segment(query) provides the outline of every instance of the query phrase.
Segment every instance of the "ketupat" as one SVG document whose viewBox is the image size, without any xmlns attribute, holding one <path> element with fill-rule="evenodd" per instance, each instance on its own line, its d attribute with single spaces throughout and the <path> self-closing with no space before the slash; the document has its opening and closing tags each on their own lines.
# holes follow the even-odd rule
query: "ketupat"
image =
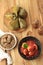
<svg viewBox="0 0 43 65">
<path fill-rule="evenodd" d="M 12 14 L 10 12 L 6 12 L 8 13 L 4 16 L 8 19 L 11 19 L 12 18 Z"/>
<path fill-rule="evenodd" d="M 27 24 L 26 26 L 26 21 L 23 19 L 19 18 L 20 29 L 21 28 L 26 28 Z"/>
<path fill-rule="evenodd" d="M 27 17 L 27 12 L 25 11 L 26 10 L 20 7 L 19 10 L 19 16 L 24 19 Z"/>
<path fill-rule="evenodd" d="M 5 14 L 5 23 L 8 27 L 10 30 L 19 30 L 17 29 L 21 30 L 19 29 L 25 29 L 27 25 L 26 20 L 27 12 L 25 11 L 26 10 L 21 7 L 20 7 L 15 6 L 11 8 L 9 12 L 8 10 Z M 8 25 L 7 23 L 8 20 Z"/>
<path fill-rule="evenodd" d="M 10 23 L 13 30 L 15 29 L 15 30 L 19 29 L 19 24 L 18 19 L 16 19 L 10 22 Z"/>
<path fill-rule="evenodd" d="M 16 15 L 17 16 L 18 15 L 19 7 L 15 6 L 12 8 L 12 13 L 13 11 Z"/>
</svg>

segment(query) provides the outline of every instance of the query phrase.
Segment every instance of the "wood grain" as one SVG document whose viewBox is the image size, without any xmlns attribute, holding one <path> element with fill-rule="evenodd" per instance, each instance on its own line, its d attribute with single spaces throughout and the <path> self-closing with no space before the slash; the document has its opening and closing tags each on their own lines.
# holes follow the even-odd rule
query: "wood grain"
<svg viewBox="0 0 43 65">
<path fill-rule="evenodd" d="M 43 65 L 43 36 L 41 36 L 37 33 L 39 32 L 33 28 L 31 24 L 32 24 L 32 22 L 36 19 L 40 20 L 41 24 L 43 24 L 43 22 L 41 21 L 43 21 L 42 17 L 43 17 L 39 9 L 38 3 L 37 0 L 1 0 L 0 3 L 0 29 L 1 29 L 6 32 L 7 31 L 11 32 L 16 35 L 19 41 L 23 38 L 27 36 L 30 35 L 34 36 L 40 40 L 42 48 L 42 50 L 41 54 L 37 59 L 29 61 L 25 60 L 19 55 L 18 50 L 18 46 L 12 50 L 10 52 L 12 57 L 13 63 L 13 65 Z M 15 5 L 20 6 L 24 8 L 25 8 L 28 13 L 28 16 L 27 20 L 29 24 L 28 23 L 28 28 L 24 31 L 22 33 L 14 32 L 16 31 L 13 32 L 8 29 L 4 24 L 4 14 L 7 9 Z M 4 59 L 1 63 L 0 61 L 0 65 L 6 65 L 6 61 Z M 30 30 L 32 33 L 31 35 L 29 32 Z M 40 1 L 41 0 L 39 0 L 39 1 Z M 27 34 L 28 32 L 28 35 Z"/>
</svg>

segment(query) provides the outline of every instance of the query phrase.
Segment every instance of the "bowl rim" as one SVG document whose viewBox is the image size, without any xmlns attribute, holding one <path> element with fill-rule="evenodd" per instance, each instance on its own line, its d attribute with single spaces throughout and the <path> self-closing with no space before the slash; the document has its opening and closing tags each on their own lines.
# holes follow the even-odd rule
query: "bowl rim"
<svg viewBox="0 0 43 65">
<path fill-rule="evenodd" d="M 20 41 L 18 45 L 18 51 L 21 57 L 27 60 L 33 60 L 37 58 L 37 56 L 38 58 L 41 52 L 41 46 L 40 42 L 36 37 L 32 36 L 28 36 L 26 37 L 25 37 L 22 39 Z M 36 56 L 29 58 L 28 58 L 20 52 L 20 44 L 21 44 L 23 40 L 26 41 L 23 39 L 26 39 L 27 38 L 34 38 L 36 40 L 39 47 L 39 54 Z"/>
<path fill-rule="evenodd" d="M 17 38 L 13 33 L 9 32 L 7 32 L 3 33 L 0 37 L 0 38 L 6 34 L 9 34 L 13 36 L 15 40 L 15 44 L 10 48 L 6 49 L 8 48 L 4 48 L 0 43 L 0 47 L 5 50 L 11 50 L 16 46 L 17 42 Z"/>
</svg>

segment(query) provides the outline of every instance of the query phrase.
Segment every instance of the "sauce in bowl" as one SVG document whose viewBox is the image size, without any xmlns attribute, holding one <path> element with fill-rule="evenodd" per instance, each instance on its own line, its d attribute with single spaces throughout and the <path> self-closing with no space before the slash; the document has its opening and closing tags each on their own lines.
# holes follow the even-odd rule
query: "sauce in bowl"
<svg viewBox="0 0 43 65">
<path fill-rule="evenodd" d="M 0 43 L 3 48 L 7 50 L 9 50 L 15 47 L 15 46 L 17 42 L 15 35 L 14 37 L 13 34 L 7 33 L 5 33 L 5 34 L 1 36 L 1 38 Z"/>
<path fill-rule="evenodd" d="M 35 43 L 34 41 L 30 40 L 29 41 L 22 43 L 22 45 L 20 49 L 21 53 L 22 53 L 28 57 L 30 57 L 34 56 L 38 54 L 38 47 Z"/>
<path fill-rule="evenodd" d="M 36 58 L 40 55 L 41 49 L 40 41 L 36 38 L 31 36 L 29 36 L 24 38 L 19 42 L 18 49 L 19 53 L 23 58 L 27 60 L 31 60 Z"/>
</svg>

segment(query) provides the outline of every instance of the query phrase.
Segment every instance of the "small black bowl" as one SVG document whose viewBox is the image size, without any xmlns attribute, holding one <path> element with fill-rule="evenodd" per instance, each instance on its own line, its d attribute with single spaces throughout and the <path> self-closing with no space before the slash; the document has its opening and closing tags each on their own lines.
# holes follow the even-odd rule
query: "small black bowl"
<svg viewBox="0 0 43 65">
<path fill-rule="evenodd" d="M 31 60 L 35 59 L 40 55 L 41 51 L 41 46 L 40 41 L 36 38 L 32 36 L 29 36 L 24 38 L 19 42 L 18 47 L 18 51 L 21 56 L 22 57 L 27 60 Z M 38 47 L 38 51 L 39 51 L 38 55 L 34 56 L 33 56 L 29 58 L 23 54 L 21 53 L 20 48 L 23 42 L 29 41 L 30 40 L 36 41 L 35 42 Z"/>
</svg>

